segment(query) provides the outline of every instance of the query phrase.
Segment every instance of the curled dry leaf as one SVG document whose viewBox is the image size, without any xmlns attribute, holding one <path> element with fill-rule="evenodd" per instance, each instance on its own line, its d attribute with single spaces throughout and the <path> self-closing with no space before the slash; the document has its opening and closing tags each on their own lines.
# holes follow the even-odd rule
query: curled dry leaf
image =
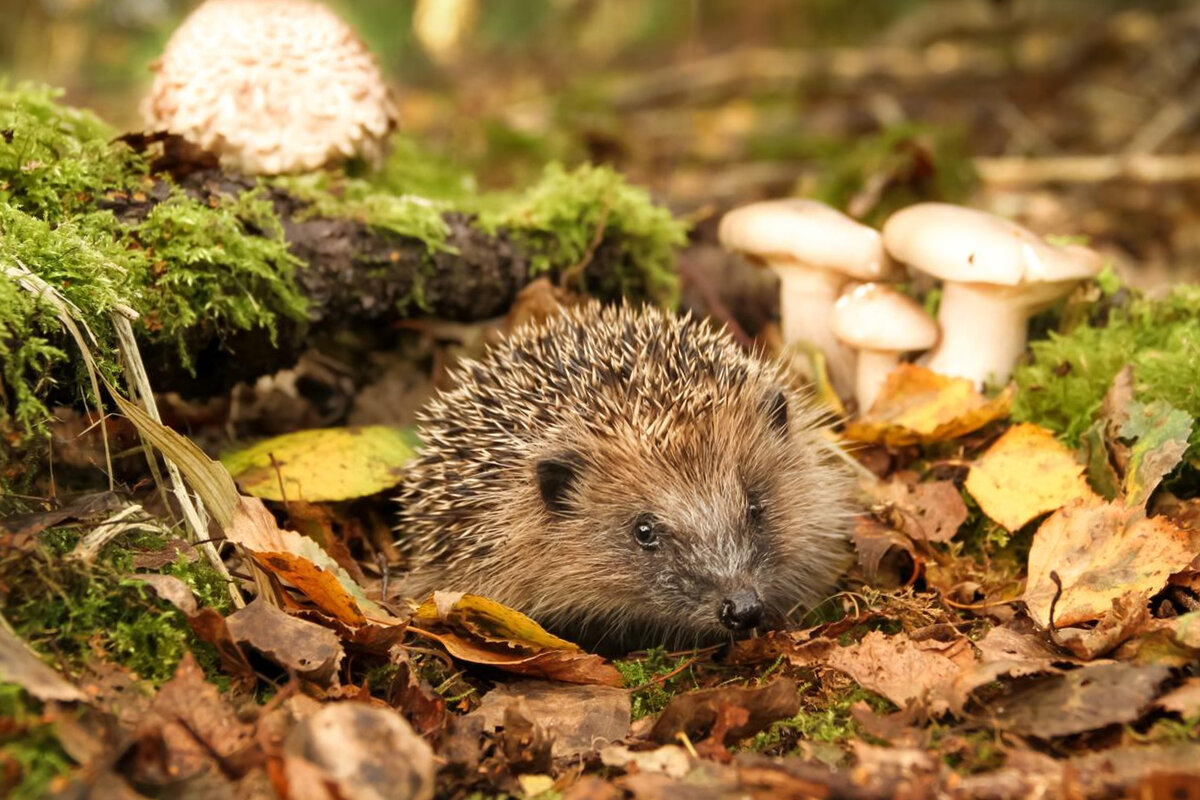
<svg viewBox="0 0 1200 800">
<path fill-rule="evenodd" d="M 1185 718 L 1194 717 L 1200 713 L 1200 678 L 1190 677 L 1179 686 L 1160 697 L 1156 702 L 1156 706 L 1166 711 L 1177 713 Z"/>
<path fill-rule="evenodd" d="M 857 644 L 833 651 L 827 662 L 829 666 L 847 674 L 863 687 L 884 696 L 901 708 L 914 701 L 929 702 L 934 711 L 945 708 L 944 700 L 930 698 L 945 691 L 963 671 L 977 663 L 974 648 L 965 637 L 957 636 L 947 641 L 935 639 L 914 640 L 907 633 L 890 636 L 873 630 Z"/>
<path fill-rule="evenodd" d="M 273 501 L 300 500 L 311 502 L 331 502 L 372 495 L 396 486 L 402 478 L 404 467 L 414 456 L 413 435 L 404 429 L 387 426 L 364 426 L 297 431 L 257 443 L 251 447 L 222 456 L 222 462 L 243 490 L 252 496 Z"/>
<path fill-rule="evenodd" d="M 438 591 L 414 612 L 411 623 L 422 633 L 437 640 L 455 657 L 468 662 L 492 666 L 514 673 L 572 683 L 623 686 L 623 681 L 618 670 L 599 656 L 587 653 L 574 644 L 548 633 L 530 618 L 497 602 L 479 596 Z"/>
<path fill-rule="evenodd" d="M 952 481 L 936 481 L 912 484 L 894 479 L 888 483 L 876 482 L 868 485 L 867 490 L 875 500 L 885 505 L 885 516 L 898 530 L 915 540 L 942 543 L 950 541 L 968 517 L 968 511 L 959 491 Z"/>
<path fill-rule="evenodd" d="M 861 515 L 855 518 L 852 537 L 865 580 L 871 585 L 887 588 L 898 588 L 912 585 L 920 574 L 923 562 L 911 539 L 883 524 L 871 516 Z"/>
<path fill-rule="evenodd" d="M 694 742 L 711 736 L 720 745 L 733 744 L 769 727 L 774 722 L 794 716 L 799 712 L 799 699 L 797 686 L 791 679 L 779 679 L 765 686 L 756 688 L 730 687 L 699 690 L 675 696 L 662 712 L 649 734 L 650 739 L 661 744 L 674 743 L 680 734 L 685 734 Z M 732 716 L 723 710 L 731 708 L 741 710 L 744 715 Z"/>
<path fill-rule="evenodd" d="M 324 612 L 349 625 L 357 627 L 371 622 L 386 625 L 399 624 L 399 620 L 367 598 L 362 588 L 326 553 L 314 541 L 294 532 L 280 529 L 274 518 L 258 498 L 241 497 L 233 515 L 233 523 L 226 532 L 226 538 L 232 542 L 242 545 L 259 566 L 294 587 Z"/>
<path fill-rule="evenodd" d="M 337 683 L 337 671 L 344 655 L 340 642 L 334 632 L 317 624 L 293 617 L 260 598 L 226 618 L 227 627 L 235 641 L 249 646 L 271 661 L 304 678 L 323 685 Z"/>
<path fill-rule="evenodd" d="M 1015 531 L 1038 516 L 1058 509 L 1074 500 L 1095 496 L 1083 476 L 1084 467 L 1076 461 L 1072 452 L 1060 443 L 1050 431 L 1036 425 L 1025 423 L 1010 427 L 971 467 L 965 486 L 987 516 L 1010 531 Z"/>
<path fill-rule="evenodd" d="M 503 725 L 505 708 L 516 705 L 523 716 L 547 732 L 552 737 L 552 752 L 555 757 L 573 756 L 597 751 L 613 742 L 620 741 L 628 734 L 631 718 L 630 695 L 627 690 L 613 687 L 557 684 L 540 681 L 518 681 L 512 684 L 499 686 L 486 694 L 478 708 L 470 714 L 483 718 L 483 730 L 495 730 Z"/>
<path fill-rule="evenodd" d="M 407 800 L 429 800 L 433 797 L 435 765 L 432 750 L 395 711 L 351 701 L 324 705 L 292 730 L 284 746 L 284 769 L 289 785 L 310 792 L 301 796 L 345 800 L 385 800 L 391 798 Z M 323 792 L 311 794 L 313 788 L 325 788 Z"/>
<path fill-rule="evenodd" d="M 1012 403 L 1013 387 L 1007 387 L 995 397 L 990 399 L 980 394 L 970 380 L 944 376 L 913 364 L 902 364 L 889 375 L 876 401 L 867 415 L 847 424 L 844 436 L 850 440 L 896 446 L 934 443 L 958 438 L 1006 415 Z"/>
<path fill-rule="evenodd" d="M 634 765 L 638 772 L 662 774 L 675 778 L 682 778 L 692 769 L 692 759 L 682 746 L 667 744 L 650 751 L 635 751 L 621 745 L 609 745 L 600 751 L 601 762 L 607 766 L 626 769 Z"/>
<path fill-rule="evenodd" d="M 1139 509 L 1131 509 L 1118 502 L 1107 502 L 1094 497 L 1076 501 L 1062 508 L 1045 521 L 1034 536 L 1028 562 L 1028 579 L 1023 599 L 1033 619 L 1044 628 L 1049 626 L 1051 605 L 1057 591 L 1050 572 L 1056 572 L 1062 583 L 1062 591 L 1055 607 L 1054 624 L 1060 628 L 1098 619 L 1112 607 L 1113 601 L 1129 592 L 1155 593 L 1165 585 L 1170 575 L 1183 569 L 1200 553 L 1200 531 L 1183 531 L 1163 517 L 1146 518 Z"/>
</svg>

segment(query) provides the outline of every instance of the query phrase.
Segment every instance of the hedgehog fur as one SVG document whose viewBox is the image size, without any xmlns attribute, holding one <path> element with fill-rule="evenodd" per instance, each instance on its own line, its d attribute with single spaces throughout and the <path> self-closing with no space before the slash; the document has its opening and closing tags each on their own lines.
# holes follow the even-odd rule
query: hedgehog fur
<svg viewBox="0 0 1200 800">
<path fill-rule="evenodd" d="M 437 589 L 481 594 L 524 612 L 555 632 L 600 649 L 617 650 L 662 644 L 691 645 L 720 640 L 740 630 L 779 624 L 798 608 L 809 608 L 827 596 L 847 564 L 852 479 L 821 431 L 821 415 L 789 382 L 778 364 L 743 352 L 727 333 L 699 320 L 651 309 L 590 305 L 560 312 L 545 322 L 520 328 L 479 362 L 466 362 L 455 375 L 457 387 L 434 400 L 421 416 L 424 449 L 403 483 L 399 530 L 411 566 L 401 590 L 418 601 Z"/>
</svg>

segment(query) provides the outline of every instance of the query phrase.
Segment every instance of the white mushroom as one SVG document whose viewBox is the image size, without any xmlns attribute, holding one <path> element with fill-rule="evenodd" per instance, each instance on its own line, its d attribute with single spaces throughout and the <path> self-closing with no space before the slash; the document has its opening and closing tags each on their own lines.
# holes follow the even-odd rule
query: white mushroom
<svg viewBox="0 0 1200 800">
<path fill-rule="evenodd" d="M 853 383 L 854 353 L 835 338 L 830 327 L 830 315 L 841 288 L 851 280 L 885 280 L 893 266 L 882 245 L 879 232 L 820 202 L 804 199 L 787 199 L 754 203 L 729 211 L 720 222 L 719 239 L 726 248 L 740 252 L 752 261 L 768 266 L 779 277 L 781 328 L 785 344 L 805 341 L 825 354 L 831 382 L 840 395 L 848 395 Z"/>
<path fill-rule="evenodd" d="M 389 135 L 396 126 L 397 109 L 375 61 L 355 32 L 325 6 L 306 0 L 206 0 L 181 24 L 154 68 L 156 75 L 150 92 L 141 107 L 147 129 L 169 131 L 217 155 L 225 166 L 253 174 L 273 174 L 312 170 L 356 156 L 377 163 L 384 156 Z"/>
<path fill-rule="evenodd" d="M 898 364 L 901 355 L 907 352 L 927 350 L 938 341 L 938 326 L 921 306 L 904 294 L 881 284 L 867 283 L 857 286 L 843 294 L 836 303 L 832 319 L 832 330 L 841 341 L 857 350 L 856 396 L 860 413 L 872 406 L 887 376 Z"/>
<path fill-rule="evenodd" d="M 1102 257 L 1091 249 L 1076 245 L 1054 246 L 1023 227 L 991 214 L 947 204 L 925 203 L 906 208 L 893 215 L 883 227 L 883 241 L 889 253 L 896 259 L 944 281 L 938 320 L 941 328 L 941 341 L 929 355 L 928 368 L 942 374 L 968 378 L 981 385 L 987 379 L 1006 382 L 1025 347 L 1029 317 L 1070 293 L 1081 281 L 1097 276 L 1103 266 Z"/>
</svg>

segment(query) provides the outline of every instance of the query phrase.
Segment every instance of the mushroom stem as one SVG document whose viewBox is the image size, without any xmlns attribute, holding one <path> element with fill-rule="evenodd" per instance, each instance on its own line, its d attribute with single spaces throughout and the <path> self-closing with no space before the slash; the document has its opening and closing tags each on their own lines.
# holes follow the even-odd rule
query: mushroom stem
<svg viewBox="0 0 1200 800">
<path fill-rule="evenodd" d="M 772 262 L 771 267 L 780 280 L 780 307 L 781 331 L 785 344 L 801 341 L 813 346 L 825 355 L 829 379 L 835 391 L 843 397 L 848 396 L 853 387 L 855 358 L 854 351 L 839 341 L 832 331 L 832 311 L 840 291 L 848 279 L 843 275 L 790 262 Z"/>
<path fill-rule="evenodd" d="M 1022 288 L 946 281 L 944 287 L 938 318 L 942 333 L 941 340 L 928 356 L 927 367 L 933 371 L 950 376 L 967 378 L 980 385 L 990 378 L 1000 383 L 1007 382 L 1016 363 L 1025 348 L 1028 318 L 1033 310 L 1026 297 L 1027 291 Z"/>
<path fill-rule="evenodd" d="M 897 367 L 900 353 L 893 351 L 869 350 L 858 350 L 857 361 L 856 395 L 859 415 L 868 411 L 873 405 L 889 373 Z"/>
</svg>

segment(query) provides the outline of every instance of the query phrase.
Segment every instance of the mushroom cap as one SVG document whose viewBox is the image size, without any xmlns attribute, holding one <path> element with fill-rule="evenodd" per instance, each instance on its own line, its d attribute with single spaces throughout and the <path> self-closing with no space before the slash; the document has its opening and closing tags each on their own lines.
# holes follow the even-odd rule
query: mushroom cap
<svg viewBox="0 0 1200 800">
<path fill-rule="evenodd" d="M 866 283 L 857 286 L 841 295 L 835 305 L 832 317 L 832 330 L 841 341 L 857 349 L 903 352 L 929 349 L 938 341 L 940 331 L 937 324 L 920 305 L 903 293 L 876 283 Z"/>
<path fill-rule="evenodd" d="M 226 166 L 256 175 L 313 170 L 357 155 L 375 163 L 384 158 L 388 136 L 396 126 L 397 110 L 374 58 L 352 29 L 329 9 L 309 0 L 206 0 L 174 32 L 161 59 L 153 67 L 156 74 L 151 90 L 141 106 L 147 128 L 175 133 L 217 155 Z"/>
<path fill-rule="evenodd" d="M 724 215 L 719 226 L 719 239 L 725 247 L 764 261 L 788 260 L 860 280 L 885 279 L 894 266 L 883 247 L 880 233 L 825 204 L 809 199 L 793 198 L 752 203 L 735 209 Z"/>
<path fill-rule="evenodd" d="M 1042 283 L 1075 282 L 1096 276 L 1102 270 L 1103 258 L 1095 251 L 1079 245 L 1055 246 L 1016 223 L 985 212 L 944 203 L 921 203 L 903 209 L 890 216 L 883 228 L 883 243 L 892 256 L 918 270 L 947 281 L 1005 286 L 1023 286 Z"/>
</svg>

